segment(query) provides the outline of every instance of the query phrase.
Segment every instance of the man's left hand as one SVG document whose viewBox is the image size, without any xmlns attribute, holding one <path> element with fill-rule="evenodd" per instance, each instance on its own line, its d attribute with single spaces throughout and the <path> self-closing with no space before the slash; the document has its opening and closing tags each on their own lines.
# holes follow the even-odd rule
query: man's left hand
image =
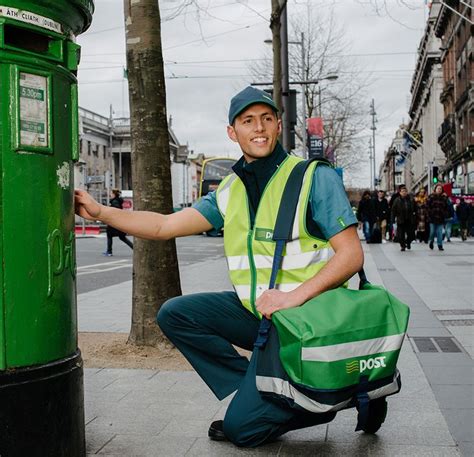
<svg viewBox="0 0 474 457">
<path fill-rule="evenodd" d="M 282 309 L 286 309 L 298 306 L 302 304 L 296 300 L 292 292 L 283 292 L 275 289 L 271 289 L 265 291 L 256 301 L 256 307 L 258 311 L 268 319 L 270 319 L 273 313 Z"/>
</svg>

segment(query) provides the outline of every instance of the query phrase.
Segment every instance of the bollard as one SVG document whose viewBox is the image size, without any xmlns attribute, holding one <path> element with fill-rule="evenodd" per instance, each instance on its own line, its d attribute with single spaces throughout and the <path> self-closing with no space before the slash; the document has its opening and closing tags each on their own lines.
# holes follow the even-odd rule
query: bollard
<svg viewBox="0 0 474 457">
<path fill-rule="evenodd" d="M 76 76 L 81 50 L 74 38 L 87 29 L 91 23 L 94 6 L 93 0 L 0 0 L 0 282 L 2 286 L 0 296 L 0 457 L 85 457 L 85 439 L 82 359 L 77 344 L 76 274 L 73 193 L 74 162 L 79 156 L 77 80 Z"/>
</svg>

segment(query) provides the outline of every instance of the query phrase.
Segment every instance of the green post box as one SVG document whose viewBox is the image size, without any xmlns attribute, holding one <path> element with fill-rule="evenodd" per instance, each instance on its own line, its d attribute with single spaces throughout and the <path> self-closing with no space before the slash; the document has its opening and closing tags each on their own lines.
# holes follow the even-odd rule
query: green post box
<svg viewBox="0 0 474 457">
<path fill-rule="evenodd" d="M 74 161 L 78 159 L 78 109 L 76 72 L 79 61 L 79 48 L 74 38 L 90 26 L 94 7 L 93 0 L 0 0 L 0 285 L 0 456 L 83 457 L 85 453 L 83 382 L 82 360 L 77 345 L 77 327 L 73 190 Z"/>
</svg>

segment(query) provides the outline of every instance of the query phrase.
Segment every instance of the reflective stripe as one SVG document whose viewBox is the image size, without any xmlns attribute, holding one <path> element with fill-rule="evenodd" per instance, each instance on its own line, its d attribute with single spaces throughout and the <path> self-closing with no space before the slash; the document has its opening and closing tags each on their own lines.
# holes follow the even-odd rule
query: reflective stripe
<svg viewBox="0 0 474 457">
<path fill-rule="evenodd" d="M 335 405 L 323 404 L 309 398 L 300 392 L 287 381 L 280 378 L 267 377 L 263 376 L 256 376 L 256 382 L 257 390 L 264 392 L 269 392 L 289 398 L 290 398 L 298 405 L 308 411 L 316 413 L 322 413 L 330 411 L 336 411 L 344 408 L 350 401 L 349 399 Z"/>
<path fill-rule="evenodd" d="M 235 291 L 241 300 L 250 299 L 250 293 L 251 289 L 250 285 L 234 285 Z M 287 283 L 285 284 L 277 284 L 275 289 L 285 292 L 289 292 L 297 288 L 301 283 Z M 259 284 L 256 288 L 256 298 L 258 298 L 264 291 L 268 290 L 268 284 Z"/>
<path fill-rule="evenodd" d="M 281 268 L 283 270 L 289 270 L 309 267 L 312 264 L 328 261 L 332 253 L 332 249 L 324 248 L 319 250 L 296 254 L 291 254 L 284 256 Z M 240 270 L 245 270 L 250 268 L 248 255 L 242 256 L 229 256 L 228 259 L 229 271 Z M 273 262 L 273 256 L 255 255 L 254 258 L 255 265 L 257 269 L 271 269 Z"/>
<path fill-rule="evenodd" d="M 342 409 L 349 403 L 351 399 L 332 405 L 323 404 L 311 399 L 297 390 L 296 388 L 287 381 L 280 378 L 267 377 L 263 376 L 256 376 L 256 385 L 258 390 L 262 392 L 269 392 L 289 398 L 290 398 L 297 404 L 308 411 L 316 413 L 321 413 L 331 411 L 337 411 Z M 368 392 L 369 398 L 373 399 L 393 394 L 399 391 L 399 373 L 396 369 L 392 382 L 380 388 L 372 390 Z"/>
<path fill-rule="evenodd" d="M 217 196 L 217 203 L 220 211 L 223 216 L 225 215 L 229 201 L 230 193 L 230 187 L 237 177 L 238 176 L 234 174 L 229 177 L 227 181 L 222 187 L 218 189 Z"/>
<path fill-rule="evenodd" d="M 385 352 L 397 350 L 401 348 L 405 333 L 395 335 L 359 341 L 319 347 L 302 348 L 302 360 L 307 361 L 330 362 L 352 358 L 359 357 Z"/>
</svg>

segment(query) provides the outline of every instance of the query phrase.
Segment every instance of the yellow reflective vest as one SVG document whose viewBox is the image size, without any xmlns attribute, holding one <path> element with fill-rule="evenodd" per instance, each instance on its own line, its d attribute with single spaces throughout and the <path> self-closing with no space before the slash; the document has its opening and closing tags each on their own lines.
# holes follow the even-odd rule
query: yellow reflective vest
<svg viewBox="0 0 474 457">
<path fill-rule="evenodd" d="M 275 243 L 272 238 L 280 203 L 285 186 L 292 170 L 301 159 L 293 156 L 288 156 L 279 166 L 267 184 L 261 198 L 256 212 L 254 225 L 251 226 L 248 198 L 244 184 L 237 175 L 233 174 L 225 178 L 220 184 L 216 194 L 217 203 L 224 220 L 224 248 L 228 264 L 230 279 L 243 306 L 260 318 L 255 306 L 256 300 L 269 286 L 275 247 Z M 328 241 L 316 238 L 308 233 L 306 226 L 306 216 L 309 200 L 313 175 L 318 162 L 313 162 L 308 168 L 304 178 L 292 231 L 292 240 L 288 242 L 284 251 L 282 264 L 276 279 L 276 289 L 286 292 L 294 290 L 301 284 L 315 275 L 327 262 L 333 252 Z"/>
</svg>

